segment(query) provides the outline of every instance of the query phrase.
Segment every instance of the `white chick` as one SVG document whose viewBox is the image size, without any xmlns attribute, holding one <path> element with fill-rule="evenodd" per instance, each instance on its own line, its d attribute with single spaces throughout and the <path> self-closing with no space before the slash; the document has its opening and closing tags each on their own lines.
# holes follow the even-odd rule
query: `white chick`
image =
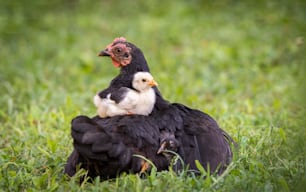
<svg viewBox="0 0 306 192">
<path fill-rule="evenodd" d="M 103 118 L 106 117 L 110 117 L 118 115 L 133 115 L 131 114 L 140 115 L 149 115 L 152 111 L 154 107 L 156 98 L 155 92 L 152 87 L 159 85 L 154 80 L 151 74 L 147 72 L 138 72 L 135 73 L 132 81 L 132 85 L 133 89 L 126 87 L 122 87 L 118 89 L 114 92 L 108 94 L 106 98 L 102 98 L 97 94 L 94 98 L 94 103 L 97 108 L 98 115 Z"/>
</svg>

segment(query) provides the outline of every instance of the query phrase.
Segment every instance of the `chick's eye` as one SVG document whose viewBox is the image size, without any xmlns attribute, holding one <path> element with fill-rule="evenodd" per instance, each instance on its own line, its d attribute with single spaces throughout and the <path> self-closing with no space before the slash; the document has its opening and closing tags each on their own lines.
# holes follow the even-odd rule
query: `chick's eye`
<svg viewBox="0 0 306 192">
<path fill-rule="evenodd" d="M 146 82 L 146 79 L 142 79 L 142 82 Z"/>
</svg>

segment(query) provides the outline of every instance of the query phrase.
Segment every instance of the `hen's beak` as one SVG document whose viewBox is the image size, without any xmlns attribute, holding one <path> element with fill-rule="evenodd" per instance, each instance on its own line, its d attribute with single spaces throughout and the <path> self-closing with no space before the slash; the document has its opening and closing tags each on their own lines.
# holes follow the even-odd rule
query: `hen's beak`
<svg viewBox="0 0 306 192">
<path fill-rule="evenodd" d="M 163 142 L 157 152 L 157 154 L 160 154 L 164 152 L 166 145 L 166 144 L 167 143 Z"/>
<path fill-rule="evenodd" d="M 158 83 L 156 81 L 152 80 L 148 82 L 148 85 L 151 87 L 158 86 Z"/>
<path fill-rule="evenodd" d="M 110 53 L 108 49 L 106 49 L 102 51 L 97 55 L 100 56 L 110 56 Z"/>
</svg>

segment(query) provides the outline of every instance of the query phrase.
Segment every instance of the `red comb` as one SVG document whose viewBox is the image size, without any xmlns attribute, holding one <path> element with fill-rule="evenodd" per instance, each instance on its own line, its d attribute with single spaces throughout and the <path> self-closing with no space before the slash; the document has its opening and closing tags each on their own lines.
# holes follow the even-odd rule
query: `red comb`
<svg viewBox="0 0 306 192">
<path fill-rule="evenodd" d="M 122 42 L 126 42 L 126 39 L 123 37 L 117 37 L 119 38 L 115 38 L 113 41 L 113 43 Z"/>
</svg>

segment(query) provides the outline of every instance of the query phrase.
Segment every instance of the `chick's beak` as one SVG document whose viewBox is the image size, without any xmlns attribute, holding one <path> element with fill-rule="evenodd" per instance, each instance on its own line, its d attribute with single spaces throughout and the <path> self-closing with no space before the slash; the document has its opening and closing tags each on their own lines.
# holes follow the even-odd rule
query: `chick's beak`
<svg viewBox="0 0 306 192">
<path fill-rule="evenodd" d="M 148 85 L 151 87 L 158 86 L 158 83 L 154 80 L 152 80 L 148 82 Z"/>
<path fill-rule="evenodd" d="M 106 48 L 106 49 L 100 52 L 99 52 L 98 56 L 111 56 L 108 48 Z"/>
</svg>

